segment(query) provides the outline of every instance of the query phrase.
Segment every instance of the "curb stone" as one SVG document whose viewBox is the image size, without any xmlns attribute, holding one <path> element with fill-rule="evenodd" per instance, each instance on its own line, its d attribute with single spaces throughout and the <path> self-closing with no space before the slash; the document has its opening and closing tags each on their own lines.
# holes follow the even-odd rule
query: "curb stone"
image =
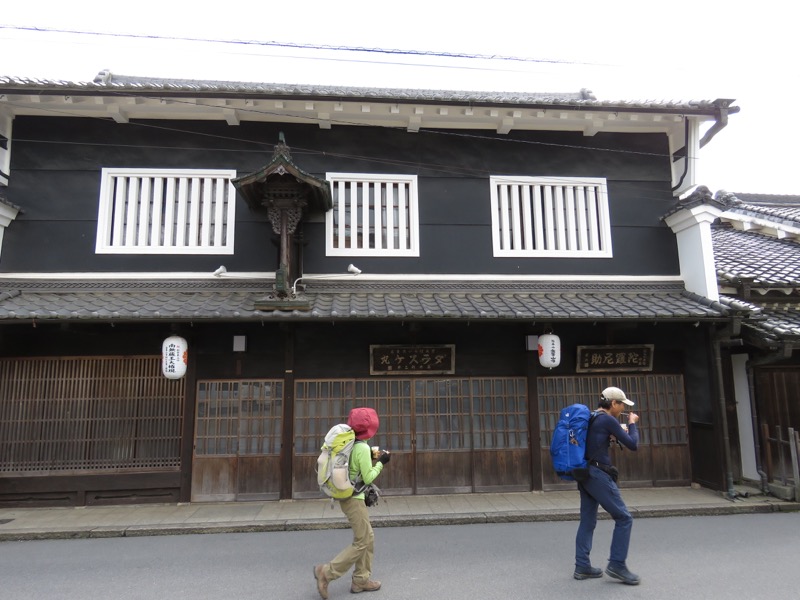
<svg viewBox="0 0 800 600">
<path fill-rule="evenodd" d="M 308 531 L 331 529 L 347 529 L 349 525 L 345 518 L 314 518 L 231 522 L 185 523 L 127 525 L 40 529 L 5 529 L 6 525 L 0 531 L 0 542 L 57 539 L 97 539 L 101 538 L 234 533 Z M 376 516 L 371 520 L 374 527 L 399 527 L 538 522 L 572 521 L 579 520 L 579 511 L 575 509 L 548 509 L 544 510 L 404 515 L 388 515 Z M 724 505 L 671 505 L 648 507 L 628 507 L 635 518 L 657 518 L 687 516 L 706 516 L 800 512 L 800 503 L 764 501 L 739 504 L 734 502 Z M 608 514 L 601 510 L 598 519 L 611 519 Z"/>
</svg>

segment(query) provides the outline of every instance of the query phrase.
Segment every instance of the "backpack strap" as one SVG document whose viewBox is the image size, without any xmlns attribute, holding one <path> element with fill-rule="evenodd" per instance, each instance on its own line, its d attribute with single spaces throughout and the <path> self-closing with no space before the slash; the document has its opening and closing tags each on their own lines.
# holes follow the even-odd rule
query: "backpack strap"
<svg viewBox="0 0 800 600">
<path fill-rule="evenodd" d="M 354 489 L 353 492 L 354 495 L 363 492 L 367 486 L 363 481 L 359 472 L 353 482 Z M 354 445 L 358 443 L 368 444 L 367 440 L 360 440 L 356 439 Z"/>
<path fill-rule="evenodd" d="M 589 434 L 592 424 L 598 415 L 598 411 L 592 411 L 589 420 L 587 428 L 586 439 L 586 445 L 584 457 L 589 465 L 596 455 L 602 448 L 598 449 L 591 457 L 587 455 L 588 453 L 588 446 Z"/>
</svg>

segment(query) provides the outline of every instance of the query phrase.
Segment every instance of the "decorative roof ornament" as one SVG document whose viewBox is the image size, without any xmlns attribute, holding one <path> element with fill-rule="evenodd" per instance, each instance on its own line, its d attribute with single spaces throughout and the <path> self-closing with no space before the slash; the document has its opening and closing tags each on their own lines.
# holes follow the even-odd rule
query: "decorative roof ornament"
<svg viewBox="0 0 800 600">
<path fill-rule="evenodd" d="M 260 170 L 233 180 L 233 184 L 242 194 L 250 207 L 254 210 L 266 213 L 274 233 L 280 236 L 280 258 L 275 280 L 275 296 L 256 304 L 260 308 L 267 310 L 284 310 L 288 299 L 295 309 L 298 305 L 291 282 L 302 277 L 293 242 L 295 233 L 305 214 L 310 211 L 329 211 L 333 206 L 330 182 L 305 172 L 293 163 L 283 132 L 280 132 L 272 160 Z"/>
</svg>

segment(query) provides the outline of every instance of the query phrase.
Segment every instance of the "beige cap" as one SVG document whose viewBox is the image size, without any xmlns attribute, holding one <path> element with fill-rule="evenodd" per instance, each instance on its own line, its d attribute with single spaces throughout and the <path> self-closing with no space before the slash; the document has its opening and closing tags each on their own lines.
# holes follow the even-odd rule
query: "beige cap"
<svg viewBox="0 0 800 600">
<path fill-rule="evenodd" d="M 620 388 L 614 387 L 609 387 L 602 391 L 602 395 L 606 400 L 613 401 L 620 401 L 629 406 L 634 406 L 634 402 L 628 399 L 625 394 Z"/>
</svg>

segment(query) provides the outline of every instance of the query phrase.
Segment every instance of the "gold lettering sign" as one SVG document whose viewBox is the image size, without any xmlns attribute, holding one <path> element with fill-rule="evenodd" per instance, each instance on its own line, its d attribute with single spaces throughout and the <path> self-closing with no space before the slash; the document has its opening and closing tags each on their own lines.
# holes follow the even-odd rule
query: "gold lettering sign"
<svg viewBox="0 0 800 600">
<path fill-rule="evenodd" d="M 653 371 L 653 361 L 654 345 L 650 344 L 642 345 L 606 346 L 577 346 L 577 372 L 608 372 L 631 371 Z"/>
<path fill-rule="evenodd" d="M 375 375 L 408 374 L 416 373 L 437 374 L 455 374 L 455 345 L 438 345 L 416 346 L 394 345 L 385 346 L 370 345 L 370 374 Z"/>
</svg>

